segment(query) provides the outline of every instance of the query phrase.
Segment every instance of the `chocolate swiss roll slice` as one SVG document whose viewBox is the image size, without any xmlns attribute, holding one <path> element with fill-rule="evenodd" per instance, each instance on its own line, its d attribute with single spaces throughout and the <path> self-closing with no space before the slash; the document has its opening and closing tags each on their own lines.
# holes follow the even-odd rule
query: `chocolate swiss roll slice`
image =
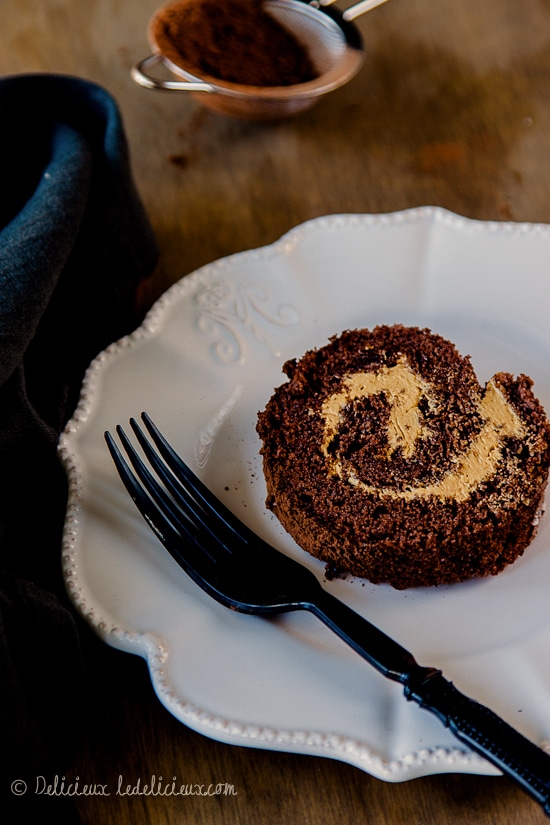
<svg viewBox="0 0 550 825">
<path fill-rule="evenodd" d="M 397 325 L 347 331 L 331 339 L 327 345 L 283 366 L 288 380 L 276 390 L 257 420 L 267 491 L 267 504 L 300 547 L 326 563 L 328 576 L 348 572 L 376 583 L 387 582 L 397 589 L 451 583 L 498 573 L 521 555 L 535 535 L 542 509 L 550 462 L 550 425 L 527 376 L 498 373 L 482 388 L 467 357 L 462 357 L 452 343 L 428 330 Z"/>
</svg>

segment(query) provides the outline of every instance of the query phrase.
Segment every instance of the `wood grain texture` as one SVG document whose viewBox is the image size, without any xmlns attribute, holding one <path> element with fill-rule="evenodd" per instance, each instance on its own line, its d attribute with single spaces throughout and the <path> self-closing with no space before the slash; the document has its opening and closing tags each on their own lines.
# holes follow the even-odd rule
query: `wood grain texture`
<svg viewBox="0 0 550 825">
<path fill-rule="evenodd" d="M 438 205 L 478 219 L 550 222 L 550 0 L 392 0 L 359 21 L 366 45 L 365 67 L 351 83 L 321 100 L 315 108 L 293 120 L 261 125 L 225 119 L 204 109 L 188 95 L 146 91 L 130 81 L 130 66 L 148 53 L 146 26 L 157 0 L 1 0 L 0 73 L 59 72 L 85 77 L 106 87 L 118 101 L 126 127 L 136 181 L 159 240 L 162 258 L 156 274 L 144 287 L 141 297 L 144 309 L 172 283 L 203 264 L 229 254 L 270 243 L 298 223 L 327 213 L 386 212 L 421 205 Z M 537 806 L 507 779 L 445 775 L 394 785 L 376 780 L 353 767 L 328 760 L 232 747 L 214 742 L 182 726 L 157 702 L 143 662 L 89 640 L 89 721 L 82 745 L 67 770 L 67 777 L 108 785 L 112 795 L 77 798 L 83 825 L 168 825 L 188 823 L 195 825 L 307 825 L 427 825 L 536 825 L 547 821 Z M 230 783 L 237 795 L 212 797 L 126 796 L 114 794 L 120 775 L 125 786 L 154 776 L 189 784 Z"/>
</svg>

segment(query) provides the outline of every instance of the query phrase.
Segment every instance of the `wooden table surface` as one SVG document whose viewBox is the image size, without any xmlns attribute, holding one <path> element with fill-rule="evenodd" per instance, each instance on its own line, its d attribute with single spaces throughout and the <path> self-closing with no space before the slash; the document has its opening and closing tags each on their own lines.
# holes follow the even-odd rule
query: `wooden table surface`
<svg viewBox="0 0 550 825">
<path fill-rule="evenodd" d="M 366 48 L 365 66 L 354 80 L 294 120 L 262 125 L 231 120 L 207 111 L 188 95 L 145 91 L 130 80 L 130 66 L 149 52 L 144 32 L 157 0 L 1 0 L 0 73 L 62 72 L 90 79 L 104 85 L 120 104 L 130 144 L 134 174 L 162 250 L 159 269 L 142 298 L 147 306 L 172 283 L 203 264 L 228 254 L 270 243 L 299 222 L 328 213 L 380 213 L 422 205 L 438 205 L 476 219 L 550 222 L 550 0 L 392 0 L 359 21 Z M 325 759 L 220 745 L 184 727 L 160 705 L 151 687 L 144 662 L 90 640 L 90 725 L 66 777 L 115 786 L 120 774 L 129 782 L 146 782 L 154 775 L 189 783 L 231 783 L 237 795 L 221 797 L 90 796 L 75 800 L 85 825 L 187 823 L 217 825 L 257 824 L 374 825 L 471 825 L 533 825 L 547 820 L 537 805 L 505 778 L 442 775 L 399 784 L 384 783 L 353 767 Z"/>
</svg>

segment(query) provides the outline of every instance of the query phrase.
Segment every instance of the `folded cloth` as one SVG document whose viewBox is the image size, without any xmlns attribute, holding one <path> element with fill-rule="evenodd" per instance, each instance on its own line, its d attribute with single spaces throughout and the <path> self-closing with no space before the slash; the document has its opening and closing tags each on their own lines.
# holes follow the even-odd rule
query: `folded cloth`
<svg viewBox="0 0 550 825">
<path fill-rule="evenodd" d="M 116 103 L 102 87 L 77 78 L 52 75 L 19 75 L 0 79 L 0 381 L 0 822 L 36 822 L 46 809 L 57 823 L 76 821 L 66 799 L 45 799 L 34 792 L 38 776 L 61 777 L 78 720 L 87 711 L 82 705 L 82 673 L 78 623 L 66 599 L 60 569 L 60 551 L 67 482 L 56 457 L 57 436 L 74 410 L 86 366 L 101 349 L 136 326 L 135 297 L 137 286 L 154 268 L 157 256 L 154 237 L 132 178 L 124 129 Z"/>
</svg>

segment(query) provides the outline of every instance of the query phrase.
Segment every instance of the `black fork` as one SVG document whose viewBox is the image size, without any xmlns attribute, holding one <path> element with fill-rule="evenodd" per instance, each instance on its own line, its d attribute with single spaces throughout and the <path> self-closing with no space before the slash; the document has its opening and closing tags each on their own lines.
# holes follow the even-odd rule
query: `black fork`
<svg viewBox="0 0 550 825">
<path fill-rule="evenodd" d="M 403 685 L 405 697 L 436 715 L 459 739 L 515 780 L 543 806 L 550 817 L 550 756 L 488 709 L 461 693 L 436 668 L 419 665 L 411 653 L 327 591 L 311 571 L 262 540 L 221 503 L 195 475 L 169 444 L 147 414 L 143 412 L 142 420 L 147 432 L 132 418 L 130 423 L 147 463 L 142 458 L 122 428 L 116 427 L 120 442 L 129 460 L 125 459 L 111 434 L 106 431 L 105 438 L 121 479 L 140 512 L 164 546 L 193 580 L 212 597 L 231 609 L 247 613 L 270 614 L 306 609 L 319 618 L 384 676 Z"/>
</svg>

